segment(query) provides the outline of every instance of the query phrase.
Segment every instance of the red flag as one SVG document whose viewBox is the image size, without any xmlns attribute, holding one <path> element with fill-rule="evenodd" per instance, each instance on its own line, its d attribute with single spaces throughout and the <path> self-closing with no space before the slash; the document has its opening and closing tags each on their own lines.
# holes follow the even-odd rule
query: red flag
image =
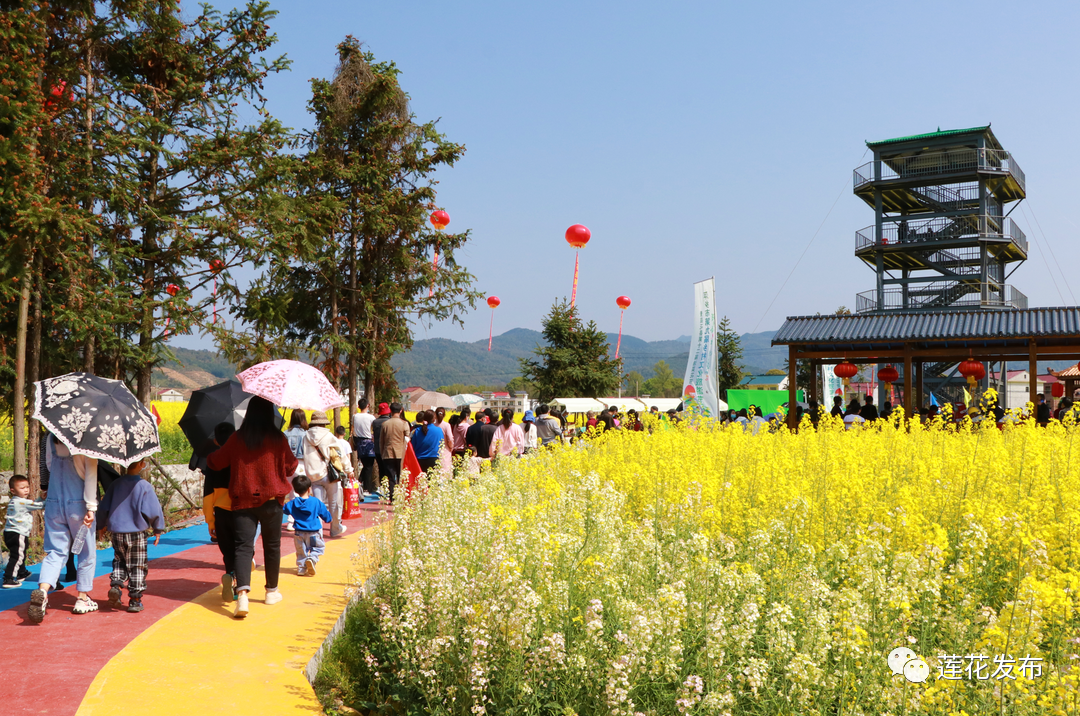
<svg viewBox="0 0 1080 716">
<path fill-rule="evenodd" d="M 408 443 L 407 450 L 402 465 L 402 470 L 409 472 L 408 482 L 406 484 L 406 498 L 408 498 L 412 491 L 417 485 L 418 481 L 418 477 L 421 471 L 419 463 L 411 443 Z"/>
<path fill-rule="evenodd" d="M 162 419 L 155 406 L 152 403 L 151 409 L 154 416 L 156 420 L 156 425 L 160 426 Z"/>
</svg>

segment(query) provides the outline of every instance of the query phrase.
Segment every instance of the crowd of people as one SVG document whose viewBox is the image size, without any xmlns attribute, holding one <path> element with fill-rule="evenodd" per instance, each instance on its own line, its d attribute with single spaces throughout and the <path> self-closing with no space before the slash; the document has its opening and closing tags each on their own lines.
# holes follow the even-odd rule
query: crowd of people
<svg viewBox="0 0 1080 716">
<path fill-rule="evenodd" d="M 421 471 L 446 475 L 476 474 L 498 460 L 523 457 L 545 446 L 569 443 L 609 430 L 650 431 L 681 423 L 679 411 L 620 412 L 615 405 L 575 420 L 557 406 L 540 404 L 516 423 L 514 411 L 463 407 L 448 416 L 446 410 L 420 411 L 410 423 L 400 403 L 381 403 L 373 408 L 364 398 L 351 421 L 351 441 L 344 425 L 330 431 L 331 415 L 317 412 L 309 420 L 302 410 L 293 411 L 286 430 L 277 427 L 275 407 L 267 400 L 253 396 L 240 428 L 222 422 L 196 456 L 204 475 L 204 512 L 211 537 L 222 553 L 222 600 L 233 603 L 235 618 L 248 616 L 257 538 L 261 535 L 265 577 L 265 603 L 272 606 L 283 599 L 279 586 L 282 531 L 293 533 L 298 576 L 314 576 L 325 547 L 322 525 L 329 524 L 330 539 L 344 535 L 342 482 L 355 480 L 365 496 L 394 498 L 408 448 L 412 448 Z M 30 622 L 41 623 L 46 615 L 49 591 L 63 586 L 62 579 L 76 582 L 77 600 L 72 613 L 85 614 L 99 609 L 90 595 L 96 564 L 95 524 L 97 536 L 111 535 L 114 554 L 108 601 L 113 607 L 140 612 L 148 575 L 147 532 L 153 532 L 156 541 L 167 525 L 153 487 L 139 476 L 146 463 L 134 462 L 122 475 L 88 457 L 73 454 L 50 434 L 42 443 L 42 500 L 30 500 L 30 482 L 20 474 L 9 479 L 10 498 L 3 538 L 10 555 L 3 577 L 4 588 L 18 587 L 30 574 L 24 563 L 35 510 L 44 512 L 44 559 L 28 611 Z M 825 414 L 843 419 L 845 430 L 891 417 L 894 407 L 886 400 L 879 411 L 871 395 L 847 403 L 837 395 L 829 411 L 812 399 L 806 408 L 796 405 L 797 416 L 817 427 Z M 953 403 L 946 411 L 933 404 L 919 411 L 920 420 L 930 421 L 945 413 L 955 420 L 1009 422 L 1022 417 L 992 404 L 985 414 L 979 407 Z M 783 412 L 764 415 L 756 405 L 746 409 L 723 412 L 720 419 L 752 433 L 781 429 Z M 1080 411 L 1071 399 L 1062 399 L 1054 411 L 1040 393 L 1032 417 L 1042 424 Z M 128 605 L 122 605 L 123 590 L 128 592 Z M 105 494 L 98 502 L 99 481 Z"/>
</svg>

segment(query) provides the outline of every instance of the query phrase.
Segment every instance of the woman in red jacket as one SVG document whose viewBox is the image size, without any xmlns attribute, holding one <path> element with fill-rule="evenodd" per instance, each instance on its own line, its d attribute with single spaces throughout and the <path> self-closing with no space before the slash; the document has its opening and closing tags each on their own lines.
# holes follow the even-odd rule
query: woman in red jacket
<svg viewBox="0 0 1080 716">
<path fill-rule="evenodd" d="M 281 550 L 282 506 L 292 487 L 289 479 L 295 472 L 298 462 L 284 434 L 274 425 L 274 405 L 260 397 L 252 397 L 249 402 L 243 424 L 221 447 L 206 459 L 211 470 L 230 469 L 229 493 L 235 532 L 236 556 L 236 618 L 244 618 L 248 613 L 248 594 L 251 582 L 251 569 L 257 525 L 261 525 L 266 577 L 266 605 L 281 602 L 282 596 L 278 589 Z"/>
</svg>

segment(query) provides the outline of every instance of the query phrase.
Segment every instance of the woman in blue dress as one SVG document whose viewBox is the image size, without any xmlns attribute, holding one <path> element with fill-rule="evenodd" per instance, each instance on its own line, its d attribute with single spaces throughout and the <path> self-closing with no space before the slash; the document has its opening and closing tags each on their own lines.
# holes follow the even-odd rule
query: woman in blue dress
<svg viewBox="0 0 1080 716">
<path fill-rule="evenodd" d="M 95 515 L 97 508 L 97 460 L 81 455 L 71 455 L 66 446 L 50 435 L 46 444 L 46 459 L 51 477 L 44 512 L 44 548 L 46 553 L 41 566 L 38 589 L 32 592 L 28 614 L 33 623 L 42 623 L 46 612 L 48 592 L 56 585 L 80 529 L 87 528 L 84 543 L 75 553 L 78 557 L 77 582 L 78 599 L 73 609 L 73 614 L 85 614 L 97 610 L 98 606 L 90 597 L 96 565 Z"/>
</svg>

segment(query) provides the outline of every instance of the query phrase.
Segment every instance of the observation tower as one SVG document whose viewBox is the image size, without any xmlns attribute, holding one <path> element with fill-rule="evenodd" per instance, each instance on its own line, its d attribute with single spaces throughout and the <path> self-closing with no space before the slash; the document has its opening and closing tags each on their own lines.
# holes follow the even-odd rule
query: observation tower
<svg viewBox="0 0 1080 716">
<path fill-rule="evenodd" d="M 1012 271 L 1027 258 L 1028 243 L 1025 235 L 1009 217 L 1009 205 L 1026 198 L 1025 176 L 1008 151 L 1004 150 L 989 126 L 949 130 L 866 143 L 873 152 L 873 160 L 854 170 L 854 192 L 875 210 L 875 224 L 856 232 L 855 255 L 877 271 L 876 289 L 856 295 L 856 314 L 880 314 L 900 312 L 1027 309 L 1027 297 L 1005 282 Z"/>
</svg>

